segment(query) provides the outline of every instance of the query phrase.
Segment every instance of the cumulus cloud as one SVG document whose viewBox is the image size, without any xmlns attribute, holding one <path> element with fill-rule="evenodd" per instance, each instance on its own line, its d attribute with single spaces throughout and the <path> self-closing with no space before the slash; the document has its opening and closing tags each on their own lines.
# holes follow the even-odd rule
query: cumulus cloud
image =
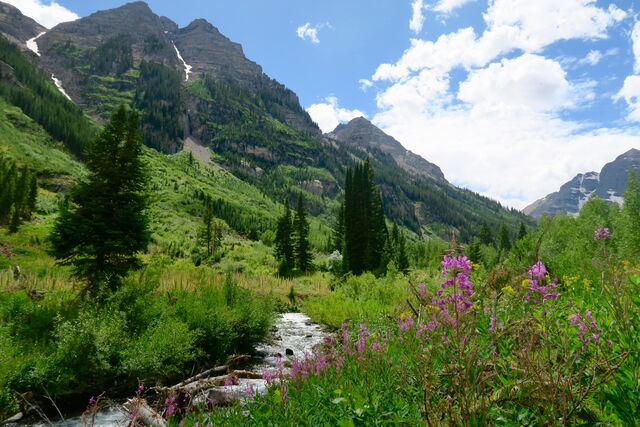
<svg viewBox="0 0 640 427">
<path fill-rule="evenodd" d="M 440 13 L 449 14 L 455 10 L 474 0 L 439 0 L 433 8 L 433 10 Z"/>
<path fill-rule="evenodd" d="M 596 0 L 491 0 L 483 16 L 487 28 L 479 34 L 472 27 L 462 28 L 432 40 L 412 39 L 409 47 L 395 63 L 381 64 L 371 78 L 380 89 L 376 99 L 379 110 L 372 121 L 403 143 L 409 149 L 438 164 L 454 183 L 471 188 L 511 206 L 520 208 L 551 192 L 579 172 L 601 168 L 604 162 L 638 144 L 640 134 L 637 128 L 616 129 L 606 128 L 593 130 L 593 123 L 579 123 L 566 119 L 563 113 L 568 109 L 577 109 L 594 100 L 596 82 L 588 80 L 569 81 L 560 61 L 544 57 L 544 48 L 561 40 L 597 40 L 607 38 L 609 29 L 627 17 L 627 13 L 613 5 L 607 8 L 596 7 Z M 628 102 L 636 102 L 640 121 L 640 81 L 631 80 L 618 96 Z M 457 87 L 451 80 L 451 72 L 455 69 L 467 71 L 467 76 Z M 596 65 L 604 54 L 592 50 L 584 60 Z"/>
<path fill-rule="evenodd" d="M 423 26 L 424 22 L 424 4 L 423 0 L 413 0 L 412 5 L 412 16 L 410 20 L 409 26 L 412 31 L 416 34 L 422 31 Z"/>
<path fill-rule="evenodd" d="M 628 104 L 630 111 L 626 118 L 630 121 L 640 122 L 640 76 L 636 75 L 626 77 L 622 88 L 614 98 L 615 100 L 624 99 L 627 104 Z"/>
<path fill-rule="evenodd" d="M 328 22 L 313 25 L 309 22 L 308 22 L 298 27 L 296 31 L 298 37 L 303 40 L 307 40 L 315 44 L 321 43 L 318 37 L 319 30 L 326 27 L 331 28 L 331 24 Z"/>
<path fill-rule="evenodd" d="M 640 21 L 637 21 L 634 25 L 631 35 L 632 47 L 635 60 L 634 69 L 635 73 L 640 73 Z"/>
<path fill-rule="evenodd" d="M 323 133 L 331 132 L 336 128 L 339 123 L 347 122 L 358 117 L 366 117 L 366 114 L 361 111 L 356 109 L 352 110 L 346 109 L 339 106 L 337 97 L 332 96 L 324 98 L 324 102 L 311 105 L 307 110 L 312 119 L 318 124 Z"/>
<path fill-rule="evenodd" d="M 453 33 L 441 35 L 436 41 L 413 39 L 410 46 L 395 64 L 381 64 L 373 75 L 372 80 L 400 80 L 424 68 L 437 68 L 445 73 L 458 66 L 467 68 L 484 66 L 498 56 L 519 49 L 526 52 L 539 52 L 545 47 L 560 40 L 575 39 L 602 39 L 607 37 L 607 29 L 625 17 L 627 13 L 614 6 L 607 9 L 602 9 L 595 6 L 595 0 L 564 0 L 560 2 L 556 0 L 493 0 L 483 18 L 488 27 L 481 35 L 477 35 L 472 27 L 463 28 Z"/>
<path fill-rule="evenodd" d="M 533 54 L 525 54 L 514 59 L 504 59 L 498 63 L 493 63 L 486 68 L 472 72 L 466 81 L 460 84 L 458 95 L 458 99 L 477 107 L 481 106 L 495 109 L 506 108 L 524 108 L 539 111 L 550 111 L 567 105 L 570 85 L 566 79 L 564 71 L 558 62 Z"/>
<path fill-rule="evenodd" d="M 3 0 L 7 3 L 11 4 L 16 7 L 25 15 L 33 19 L 40 24 L 47 28 L 51 28 L 60 23 L 79 19 L 78 15 L 72 11 L 62 6 L 54 1 L 48 2 L 41 0 Z"/>
</svg>

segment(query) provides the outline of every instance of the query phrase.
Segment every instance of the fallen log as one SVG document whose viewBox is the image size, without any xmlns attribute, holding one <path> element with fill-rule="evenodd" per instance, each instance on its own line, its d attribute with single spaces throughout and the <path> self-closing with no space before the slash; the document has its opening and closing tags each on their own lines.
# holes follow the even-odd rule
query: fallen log
<svg viewBox="0 0 640 427">
<path fill-rule="evenodd" d="M 134 423 L 138 422 L 148 427 L 166 427 L 167 423 L 160 414 L 150 407 L 144 399 L 137 397 L 128 400 L 123 406 L 125 410 L 131 418 L 130 426 L 137 425 Z"/>
</svg>

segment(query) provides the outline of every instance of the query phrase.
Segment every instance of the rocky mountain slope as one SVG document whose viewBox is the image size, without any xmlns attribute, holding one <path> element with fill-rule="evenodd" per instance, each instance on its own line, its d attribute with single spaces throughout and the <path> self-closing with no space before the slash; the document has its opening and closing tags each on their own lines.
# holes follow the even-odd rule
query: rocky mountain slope
<svg viewBox="0 0 640 427">
<path fill-rule="evenodd" d="M 140 111 L 145 145 L 167 154 L 182 152 L 185 139 L 189 150 L 211 150 L 210 161 L 259 190 L 272 201 L 281 203 L 302 191 L 309 203 L 310 212 L 323 224 L 331 224 L 341 198 L 345 172 L 358 159 L 371 158 L 384 199 L 385 212 L 389 219 L 419 233 L 446 236 L 455 229 L 463 239 L 469 239 L 484 221 L 495 226 L 503 222 L 514 231 L 525 217 L 517 211 L 505 209 L 496 202 L 450 185 L 438 167 L 412 153 L 367 121 L 357 120 L 339 128 L 325 137 L 300 104 L 296 94 L 264 73 L 259 65 L 245 57 L 241 46 L 231 41 L 205 20 L 197 19 L 182 29 L 168 18 L 156 15 L 144 2 L 135 2 L 55 26 L 32 42 L 30 58 L 62 93 L 79 106 L 97 123 L 103 122 L 119 104 L 128 103 Z M 72 150 L 80 155 L 82 149 L 76 144 Z M 14 27 L 22 18 L 15 17 Z"/>
<path fill-rule="evenodd" d="M 446 181 L 444 175 L 438 166 L 429 162 L 420 156 L 406 149 L 396 140 L 385 133 L 363 117 L 358 117 L 345 124 L 339 124 L 336 129 L 327 135 L 329 137 L 346 144 L 356 146 L 366 150 L 371 148 L 378 149 L 384 153 L 390 154 L 398 165 L 403 169 L 413 175 L 419 175 L 434 178 L 439 180 Z"/>
<path fill-rule="evenodd" d="M 11 5 L 0 2 L 0 34 L 12 42 L 27 50 L 27 41 L 29 41 L 46 31 L 47 29 L 32 19 L 23 15 L 18 9 Z"/>
<path fill-rule="evenodd" d="M 630 170 L 640 170 L 640 150 L 631 149 L 603 167 L 600 172 L 590 172 L 579 174 L 570 181 L 561 186 L 558 192 L 554 192 L 524 208 L 523 213 L 537 218 L 543 215 L 553 215 L 561 213 L 577 214 L 589 197 L 594 196 L 607 201 L 622 204 L 627 180 L 627 175 Z"/>
</svg>

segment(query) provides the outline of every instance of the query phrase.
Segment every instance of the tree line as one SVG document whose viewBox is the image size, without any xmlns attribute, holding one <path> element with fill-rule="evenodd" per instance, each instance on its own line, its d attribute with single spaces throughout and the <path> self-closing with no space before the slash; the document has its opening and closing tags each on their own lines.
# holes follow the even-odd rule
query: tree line
<svg viewBox="0 0 640 427">
<path fill-rule="evenodd" d="M 275 253 L 279 263 L 279 274 L 283 276 L 289 276 L 295 272 L 305 273 L 310 271 L 312 267 L 312 258 L 311 248 L 309 240 L 309 224 L 303 196 L 299 193 L 295 212 L 293 216 L 288 202 L 286 202 L 284 214 L 280 217 L 278 221 L 275 239 Z"/>
</svg>

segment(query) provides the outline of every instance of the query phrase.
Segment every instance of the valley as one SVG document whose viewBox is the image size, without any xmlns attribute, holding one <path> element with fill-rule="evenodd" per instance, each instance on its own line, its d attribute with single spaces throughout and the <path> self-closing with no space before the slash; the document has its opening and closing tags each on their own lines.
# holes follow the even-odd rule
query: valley
<svg viewBox="0 0 640 427">
<path fill-rule="evenodd" d="M 143 2 L 128 3 L 47 28 L 0 1 L 0 421 L 17 417 L 7 425 L 32 425 L 52 421 L 54 425 L 115 425 L 115 419 L 146 426 L 291 425 L 628 425 L 640 422 L 640 333 L 640 178 L 637 149 L 631 149 L 597 172 L 582 173 L 555 192 L 520 211 L 454 183 L 438 165 L 409 150 L 365 117 L 353 117 L 324 134 L 293 91 L 263 72 L 262 67 L 245 56 L 244 49 L 203 18 L 181 27 Z M 214 386 L 190 388 L 181 382 L 195 377 Z"/>
</svg>

